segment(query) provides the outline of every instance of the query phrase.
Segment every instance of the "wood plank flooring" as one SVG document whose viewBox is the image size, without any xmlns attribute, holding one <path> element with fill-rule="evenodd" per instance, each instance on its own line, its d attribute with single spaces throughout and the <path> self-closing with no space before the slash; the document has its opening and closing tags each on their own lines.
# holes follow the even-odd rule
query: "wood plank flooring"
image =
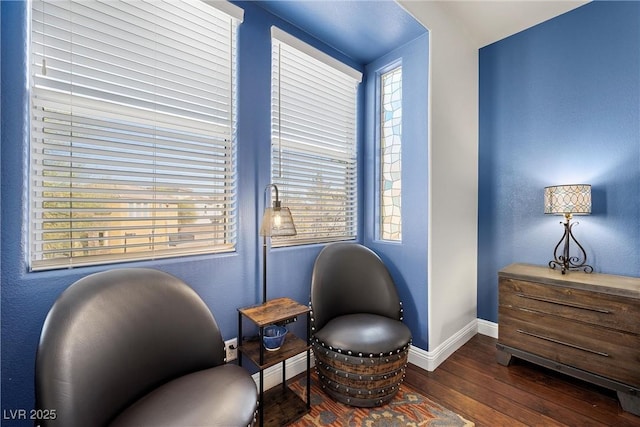
<svg viewBox="0 0 640 427">
<path fill-rule="evenodd" d="M 476 335 L 431 373 L 410 364 L 405 381 L 431 399 L 458 413 L 478 426 L 571 426 L 582 427 L 593 426 L 640 427 L 640 417 L 622 411 L 614 392 L 517 359 L 507 368 L 496 363 L 496 340 L 483 335 Z"/>
</svg>

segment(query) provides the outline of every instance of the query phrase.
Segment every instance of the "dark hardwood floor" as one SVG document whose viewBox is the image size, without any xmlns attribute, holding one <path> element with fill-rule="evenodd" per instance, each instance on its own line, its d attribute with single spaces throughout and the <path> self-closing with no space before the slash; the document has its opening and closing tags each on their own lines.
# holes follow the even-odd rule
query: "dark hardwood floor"
<svg viewBox="0 0 640 427">
<path fill-rule="evenodd" d="M 496 340 L 483 335 L 476 335 L 431 373 L 410 364 L 405 379 L 407 383 L 416 388 L 432 400 L 458 413 L 478 426 L 574 426 L 578 427 L 595 426 L 640 426 L 640 417 L 622 411 L 614 392 L 564 375 L 515 358 L 509 367 L 500 366 L 496 361 Z"/>
</svg>

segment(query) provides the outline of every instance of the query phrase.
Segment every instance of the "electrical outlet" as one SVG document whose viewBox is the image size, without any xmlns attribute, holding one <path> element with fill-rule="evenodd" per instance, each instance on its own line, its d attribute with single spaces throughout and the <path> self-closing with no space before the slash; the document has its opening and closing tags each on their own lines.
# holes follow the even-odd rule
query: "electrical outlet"
<svg viewBox="0 0 640 427">
<path fill-rule="evenodd" d="M 238 348 L 237 339 L 238 338 L 233 338 L 226 341 L 225 340 L 226 361 L 227 363 L 237 359 Z"/>
</svg>

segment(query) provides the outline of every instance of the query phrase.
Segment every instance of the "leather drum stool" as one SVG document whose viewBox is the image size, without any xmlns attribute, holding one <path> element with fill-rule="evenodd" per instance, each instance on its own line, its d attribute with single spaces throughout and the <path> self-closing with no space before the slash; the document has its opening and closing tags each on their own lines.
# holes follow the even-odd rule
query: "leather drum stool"
<svg viewBox="0 0 640 427">
<path fill-rule="evenodd" d="M 405 368 L 407 364 L 411 334 L 409 330 L 402 322 L 381 316 L 369 314 L 355 314 L 338 317 L 329 322 L 319 333 L 315 334 L 312 346 L 316 362 L 316 371 L 323 390 L 337 401 L 354 406 L 365 407 L 379 406 L 388 403 L 396 393 L 404 378 Z"/>
</svg>

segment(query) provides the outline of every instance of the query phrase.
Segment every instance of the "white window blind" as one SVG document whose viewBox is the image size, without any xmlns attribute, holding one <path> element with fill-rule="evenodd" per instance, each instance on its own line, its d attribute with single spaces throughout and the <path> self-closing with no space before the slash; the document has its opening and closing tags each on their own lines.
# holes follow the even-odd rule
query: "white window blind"
<svg viewBox="0 0 640 427">
<path fill-rule="evenodd" d="M 235 99 L 236 28 L 242 18 L 242 10 L 226 3 L 227 14 L 202 1 L 38 1 L 32 1 L 31 60 L 30 251 L 33 270 L 233 250 L 236 242 Z"/>
<path fill-rule="evenodd" d="M 273 246 L 280 246 L 354 239 L 357 233 L 357 161 L 356 138 L 357 90 L 361 77 L 360 73 L 272 26 L 272 148 L 271 169 L 272 181 L 279 187 L 283 206 L 290 207 L 298 235 L 290 237 L 273 237 Z"/>
</svg>

